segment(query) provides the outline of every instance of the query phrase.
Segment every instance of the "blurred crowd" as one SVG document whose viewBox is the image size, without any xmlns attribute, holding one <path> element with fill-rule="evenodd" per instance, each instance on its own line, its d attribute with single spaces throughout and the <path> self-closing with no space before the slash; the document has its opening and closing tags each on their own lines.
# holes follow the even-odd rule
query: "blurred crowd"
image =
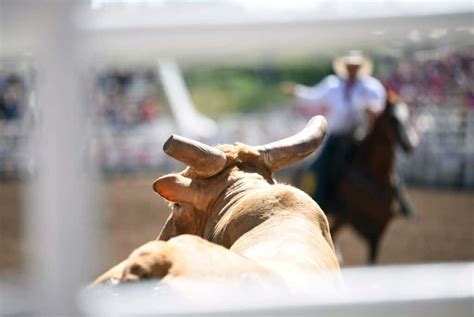
<svg viewBox="0 0 474 317">
<path fill-rule="evenodd" d="M 26 103 L 26 91 L 25 84 L 23 80 L 18 74 L 12 73 L 0 73 L 0 119 L 5 121 L 9 121 L 13 120 L 20 119 L 25 107 Z"/>
<path fill-rule="evenodd" d="M 97 100 L 99 108 L 99 117 L 108 125 L 118 129 L 130 128 L 139 124 L 152 121 L 158 116 L 160 109 L 157 98 L 157 87 L 155 75 L 152 71 L 134 71 L 113 69 L 102 72 L 98 75 L 97 82 Z"/>
<path fill-rule="evenodd" d="M 464 177 L 469 179 L 462 183 L 474 185 L 474 153 L 471 144 L 474 137 L 474 71 L 474 47 L 454 51 L 445 49 L 416 52 L 409 56 L 397 57 L 385 56 L 377 59 L 376 76 L 388 87 L 398 92 L 413 109 L 413 114 L 420 128 L 422 142 L 416 153 L 407 160 L 401 160 L 403 169 L 412 181 L 439 183 L 441 178 L 451 185 Z M 91 106 L 100 124 L 96 142 L 99 163 L 104 171 L 112 173 L 160 168 L 169 163 L 161 151 L 161 145 L 168 135 L 178 130 L 155 72 L 147 68 L 132 68 L 122 69 L 108 68 L 95 73 L 94 98 Z M 27 160 L 26 152 L 19 145 L 23 137 L 21 126 L 27 126 L 23 119 L 28 112 L 28 89 L 25 76 L 18 73 L 4 73 L 0 72 L 0 176 L 11 175 L 20 170 Z M 251 144 L 258 144 L 287 136 L 301 128 L 306 119 L 300 116 L 290 107 L 267 107 L 264 113 L 227 113 L 218 117 L 219 134 L 207 142 L 214 144 L 233 142 L 237 140 Z M 428 159 L 433 164 L 425 164 Z M 288 117 L 294 118 L 288 122 Z"/>
<path fill-rule="evenodd" d="M 23 123 L 28 107 L 28 90 L 24 77 L 14 72 L 0 71 L 0 177 L 8 178 L 17 177 L 22 167 L 26 166 L 27 159 L 24 145 L 26 140 L 25 135 L 25 127 Z"/>
<path fill-rule="evenodd" d="M 441 49 L 426 51 L 418 51 L 411 56 L 406 58 L 394 57 L 383 57 L 378 64 L 377 76 L 383 83 L 386 87 L 394 90 L 403 96 L 404 100 L 409 104 L 414 106 L 419 105 L 432 105 L 448 107 L 454 105 L 459 105 L 474 108 L 474 47 L 469 47 L 459 50 Z"/>
</svg>

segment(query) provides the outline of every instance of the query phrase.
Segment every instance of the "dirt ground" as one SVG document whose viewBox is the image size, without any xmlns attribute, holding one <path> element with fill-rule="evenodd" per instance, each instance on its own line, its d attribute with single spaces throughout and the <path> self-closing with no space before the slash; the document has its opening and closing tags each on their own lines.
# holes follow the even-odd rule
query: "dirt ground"
<svg viewBox="0 0 474 317">
<path fill-rule="evenodd" d="M 473 220 L 474 208 L 474 193 L 431 189 L 409 188 L 409 195 L 420 217 L 419 223 L 397 217 L 389 226 L 381 245 L 378 264 L 389 264 L 452 261 L 474 261 L 474 224 Z M 105 244 L 104 257 L 104 269 L 118 262 L 129 254 L 133 249 L 157 236 L 169 212 L 165 202 L 150 190 L 153 177 L 128 176 L 109 180 L 105 182 L 103 190 L 105 228 L 108 239 Z M 22 262 L 23 256 L 23 246 L 21 236 L 22 199 L 23 184 L 16 182 L 0 182 L 0 273 L 16 271 Z M 336 243 L 340 248 L 344 258 L 343 266 L 353 266 L 365 264 L 367 248 L 365 244 L 350 227 L 342 228 Z"/>
</svg>

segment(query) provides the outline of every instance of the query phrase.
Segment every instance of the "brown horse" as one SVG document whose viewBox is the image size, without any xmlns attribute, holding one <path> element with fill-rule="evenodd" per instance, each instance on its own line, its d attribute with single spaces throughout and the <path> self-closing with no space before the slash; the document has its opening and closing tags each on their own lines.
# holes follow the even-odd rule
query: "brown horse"
<svg viewBox="0 0 474 317">
<path fill-rule="evenodd" d="M 394 214 L 392 207 L 395 199 L 400 199 L 400 192 L 394 181 L 395 175 L 394 170 L 396 145 L 400 145 L 405 152 L 409 152 L 416 147 L 418 139 L 410 124 L 409 111 L 407 105 L 401 101 L 394 93 L 389 92 L 385 109 L 375 120 L 371 130 L 356 149 L 349 165 L 348 170 L 336 186 L 335 198 L 338 206 L 341 210 L 326 210 L 335 216 L 331 231 L 333 239 L 342 225 L 347 223 L 353 226 L 360 235 L 366 239 L 369 245 L 369 263 L 374 263 L 376 259 L 380 240 L 390 220 Z"/>
</svg>

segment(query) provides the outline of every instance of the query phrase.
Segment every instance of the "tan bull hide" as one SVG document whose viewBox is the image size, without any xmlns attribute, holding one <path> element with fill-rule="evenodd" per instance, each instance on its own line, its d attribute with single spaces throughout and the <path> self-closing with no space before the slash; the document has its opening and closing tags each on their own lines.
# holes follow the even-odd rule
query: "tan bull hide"
<svg viewBox="0 0 474 317">
<path fill-rule="evenodd" d="M 316 203 L 305 192 L 288 185 L 278 184 L 271 175 L 280 169 L 300 160 L 314 152 L 323 140 L 326 130 L 326 120 L 319 115 L 312 119 L 302 131 L 293 136 L 267 145 L 254 147 L 242 144 L 210 146 L 178 136 L 171 136 L 164 146 L 164 152 L 189 166 L 179 173 L 162 176 L 154 182 L 153 189 L 170 203 L 172 211 L 157 240 L 149 242 L 135 250 L 127 259 L 98 278 L 93 285 L 110 280 L 131 281 L 156 278 L 169 283 L 183 277 L 234 278 L 241 279 L 270 277 L 292 287 L 302 284 L 308 276 L 323 276 L 326 272 L 339 269 L 326 216 Z"/>
</svg>

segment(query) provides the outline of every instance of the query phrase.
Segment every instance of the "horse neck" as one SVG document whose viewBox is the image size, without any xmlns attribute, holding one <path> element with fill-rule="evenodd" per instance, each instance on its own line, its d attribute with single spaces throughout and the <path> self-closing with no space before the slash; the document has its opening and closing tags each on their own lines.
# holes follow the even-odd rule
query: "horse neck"
<svg viewBox="0 0 474 317">
<path fill-rule="evenodd" d="M 390 184 L 392 179 L 395 159 L 395 143 L 393 139 L 384 132 L 382 118 L 378 118 L 372 130 L 362 141 L 355 158 L 354 163 L 356 170 L 360 171 L 368 177 L 374 179 L 377 183 L 384 184 Z"/>
</svg>

